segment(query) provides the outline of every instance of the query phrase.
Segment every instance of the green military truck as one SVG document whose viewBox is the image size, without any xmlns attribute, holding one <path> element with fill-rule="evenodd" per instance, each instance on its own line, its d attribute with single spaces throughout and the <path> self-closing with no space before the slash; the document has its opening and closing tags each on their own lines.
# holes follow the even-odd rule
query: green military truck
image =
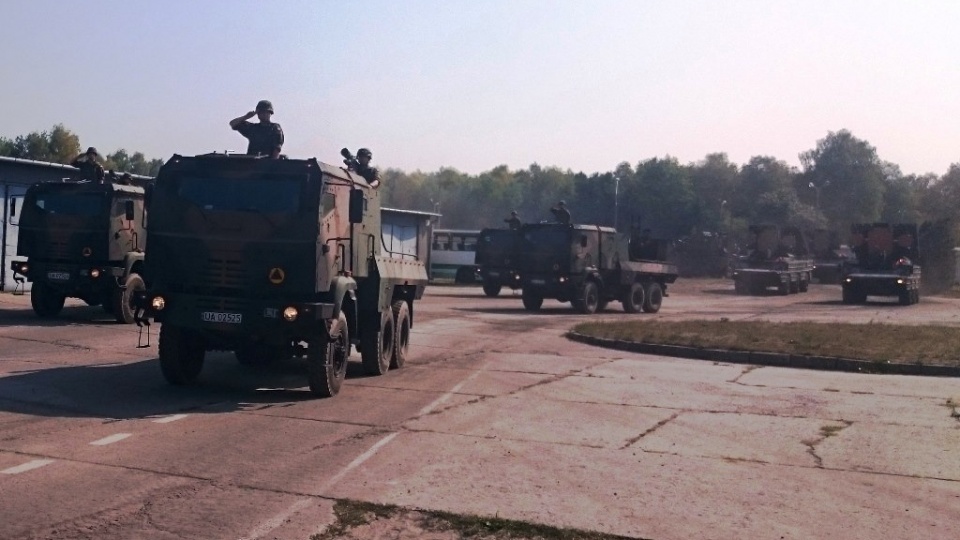
<svg viewBox="0 0 960 540">
<path fill-rule="evenodd" d="M 734 261 L 731 274 L 737 294 L 760 294 L 773 287 L 782 295 L 807 292 L 814 267 L 814 261 L 810 256 L 803 233 L 797 227 L 779 227 L 772 225 L 758 225 L 749 227 L 754 238 L 749 247 L 749 253 L 739 257 Z"/>
<path fill-rule="evenodd" d="M 514 290 L 520 289 L 521 284 L 521 275 L 518 269 L 519 261 L 519 248 L 522 237 L 519 230 L 490 228 L 481 230 L 478 238 L 475 256 L 475 263 L 480 270 L 484 294 L 490 297 L 497 297 L 504 286 Z"/>
<path fill-rule="evenodd" d="M 851 225 L 851 244 L 856 260 L 843 263 L 841 271 L 842 301 L 846 304 L 861 304 L 866 302 L 868 296 L 896 296 L 901 305 L 910 305 L 920 301 L 921 269 L 919 262 L 920 257 L 916 223 L 902 224 L 873 223 Z"/>
<path fill-rule="evenodd" d="M 415 301 L 421 298 L 427 281 L 426 267 L 420 260 L 391 258 L 382 253 L 380 193 L 358 175 L 313 159 L 270 159 L 239 155 L 211 154 L 192 157 L 175 155 L 161 169 L 148 201 L 150 237 L 145 264 L 146 291 L 138 296 L 139 320 L 148 322 L 151 317 L 160 323 L 159 354 L 161 371 L 169 384 L 190 384 L 201 372 L 206 350 L 232 351 L 241 364 L 260 364 L 296 355 L 305 357 L 310 390 L 321 398 L 336 395 L 342 385 L 352 344 L 358 347 L 365 371 L 376 376 L 403 366 L 408 356 Z"/>
<path fill-rule="evenodd" d="M 56 317 L 62 310 L 67 297 L 79 298 L 90 305 L 102 305 L 105 311 L 114 315 L 117 322 L 134 323 L 133 293 L 144 288 L 142 273 L 146 235 L 144 228 L 144 187 L 108 182 L 66 181 L 33 184 L 27 191 L 19 219 L 17 256 L 26 260 L 14 260 L 11 265 L 17 283 L 31 282 L 31 304 L 36 315 L 42 318 Z M 14 214 L 15 208 L 11 204 L 10 215 Z"/>
<path fill-rule="evenodd" d="M 677 267 L 663 260 L 643 259 L 637 256 L 638 250 L 631 250 L 630 238 L 609 227 L 582 224 L 539 223 L 522 225 L 519 254 L 523 306 L 530 311 L 538 311 L 546 297 L 570 303 L 577 312 L 588 314 L 603 310 L 610 301 L 620 301 L 626 313 L 650 312 L 654 313 L 660 310 L 667 285 L 674 282 L 678 275 Z"/>
</svg>

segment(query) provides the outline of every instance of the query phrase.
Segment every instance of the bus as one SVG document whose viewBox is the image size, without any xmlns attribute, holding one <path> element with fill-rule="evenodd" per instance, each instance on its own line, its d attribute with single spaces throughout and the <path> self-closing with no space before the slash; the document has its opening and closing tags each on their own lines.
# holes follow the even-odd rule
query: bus
<svg viewBox="0 0 960 540">
<path fill-rule="evenodd" d="M 430 257 L 430 280 L 451 280 L 459 284 L 475 283 L 480 281 L 479 269 L 475 262 L 475 254 L 480 231 L 476 230 L 444 229 L 434 229 Z"/>
</svg>

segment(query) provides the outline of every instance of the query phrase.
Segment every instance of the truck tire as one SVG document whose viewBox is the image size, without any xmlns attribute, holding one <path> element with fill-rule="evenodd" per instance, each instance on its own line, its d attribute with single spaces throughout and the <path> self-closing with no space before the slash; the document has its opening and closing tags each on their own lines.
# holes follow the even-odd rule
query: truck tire
<svg viewBox="0 0 960 540">
<path fill-rule="evenodd" d="M 790 282 L 785 283 L 781 281 L 778 286 L 777 290 L 779 294 L 785 296 L 790 294 L 792 288 Z"/>
<path fill-rule="evenodd" d="M 809 277 L 802 277 L 799 283 L 799 291 L 800 293 L 804 293 L 808 292 L 809 286 Z"/>
<path fill-rule="evenodd" d="M 539 311 L 541 308 L 544 300 L 542 296 L 534 292 L 524 289 L 522 292 L 522 301 L 524 308 L 528 311 Z"/>
<path fill-rule="evenodd" d="M 735 289 L 735 293 L 739 295 L 746 295 L 751 293 L 750 289 L 744 281 L 737 278 L 734 282 Z"/>
<path fill-rule="evenodd" d="M 586 281 L 580 291 L 578 297 L 574 298 L 572 303 L 574 308 L 578 313 L 587 314 L 592 314 L 596 312 L 599 304 L 599 289 L 597 285 L 594 281 Z"/>
<path fill-rule="evenodd" d="M 920 289 L 916 289 L 912 291 L 913 293 L 913 303 L 915 303 L 915 304 L 920 302 Z"/>
<path fill-rule="evenodd" d="M 361 331 L 361 357 L 364 370 L 368 375 L 380 376 L 388 371 L 393 363 L 396 335 L 393 308 L 381 312 L 379 328 L 370 328 L 365 331 Z"/>
<path fill-rule="evenodd" d="M 202 370 L 205 353 L 205 348 L 201 337 L 197 334 L 184 329 L 166 324 L 162 324 L 159 336 L 159 357 L 161 370 L 164 377 L 171 385 L 184 385 L 193 382 Z"/>
<path fill-rule="evenodd" d="M 661 309 L 663 298 L 663 290 L 661 284 L 654 282 L 650 282 L 645 285 L 645 296 L 643 306 L 643 311 L 647 313 L 656 313 Z"/>
<path fill-rule="evenodd" d="M 501 291 L 502 285 L 498 283 L 488 282 L 484 282 L 483 287 L 483 291 L 486 296 L 491 297 L 497 297 Z"/>
<path fill-rule="evenodd" d="M 394 340 L 394 353 L 390 368 L 399 369 L 405 365 L 409 352 L 409 343 L 412 324 L 410 315 L 409 306 L 405 300 L 398 300 L 393 303 L 393 313 L 396 332 Z"/>
<path fill-rule="evenodd" d="M 345 314 L 341 311 L 336 325 L 340 330 L 329 340 L 324 336 L 319 336 L 308 342 L 307 356 L 308 378 L 310 389 L 313 395 L 324 398 L 332 397 L 338 394 L 342 385 L 346 372 L 350 342 Z M 330 322 L 325 323 L 334 326 Z"/>
<path fill-rule="evenodd" d="M 912 291 L 908 290 L 903 290 L 899 292 L 898 297 L 900 305 L 908 305 L 912 304 L 913 296 Z"/>
<path fill-rule="evenodd" d="M 126 278 L 124 288 L 114 290 L 111 301 L 113 305 L 112 312 L 115 318 L 118 323 L 130 324 L 134 323 L 134 312 L 133 299 L 135 292 L 145 290 L 145 285 L 143 279 L 136 273 L 130 273 Z"/>
<path fill-rule="evenodd" d="M 796 280 L 791 279 L 789 283 L 789 294 L 796 294 L 800 292 L 800 282 L 799 278 Z"/>
<path fill-rule="evenodd" d="M 54 318 L 62 311 L 65 301 L 65 296 L 59 293 L 43 281 L 38 281 L 33 284 L 31 291 L 31 305 L 36 315 L 41 318 Z"/>
<path fill-rule="evenodd" d="M 642 312 L 646 296 L 642 284 L 635 282 L 624 292 L 621 302 L 625 313 L 637 313 Z"/>
</svg>

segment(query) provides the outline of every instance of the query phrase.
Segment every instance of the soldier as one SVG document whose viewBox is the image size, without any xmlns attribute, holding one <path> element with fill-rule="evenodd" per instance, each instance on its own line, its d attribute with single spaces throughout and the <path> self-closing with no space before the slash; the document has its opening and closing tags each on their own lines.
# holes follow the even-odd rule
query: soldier
<svg viewBox="0 0 960 540">
<path fill-rule="evenodd" d="M 94 147 L 89 147 L 85 153 L 79 155 L 71 162 L 71 166 L 80 169 L 80 176 L 84 179 L 94 181 L 103 181 L 105 174 L 103 167 L 98 160 L 102 158 Z"/>
<path fill-rule="evenodd" d="M 250 155 L 264 155 L 274 158 L 278 158 L 284 141 L 284 136 L 280 125 L 269 120 L 274 111 L 271 102 L 267 100 L 262 100 L 257 104 L 256 109 L 230 121 L 230 127 L 245 137 L 249 140 L 248 148 L 246 153 Z M 254 116 L 258 117 L 260 123 L 253 123 L 246 121 Z"/>
<path fill-rule="evenodd" d="M 372 152 L 366 148 L 360 148 L 357 152 L 357 162 L 358 166 L 356 172 L 367 180 L 371 187 L 377 188 L 380 183 L 380 177 L 378 169 L 369 166 L 372 156 Z"/>
<path fill-rule="evenodd" d="M 557 221 L 562 224 L 568 224 L 571 222 L 571 218 L 570 213 L 567 209 L 565 205 L 565 201 L 561 200 L 556 206 L 550 209 L 554 216 Z"/>
<path fill-rule="evenodd" d="M 519 230 L 522 224 L 520 219 L 519 219 L 517 211 L 511 211 L 510 217 L 505 219 L 504 218 L 504 222 L 508 223 L 510 230 Z"/>
</svg>

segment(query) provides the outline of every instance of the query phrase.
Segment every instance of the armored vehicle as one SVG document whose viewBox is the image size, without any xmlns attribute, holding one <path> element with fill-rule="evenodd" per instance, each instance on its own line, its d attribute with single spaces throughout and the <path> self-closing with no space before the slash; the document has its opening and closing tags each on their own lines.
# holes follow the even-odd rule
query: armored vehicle
<svg viewBox="0 0 960 540">
<path fill-rule="evenodd" d="M 874 223 L 870 224 L 854 224 L 851 229 L 852 235 L 851 244 L 856 260 L 845 263 L 841 269 L 842 301 L 847 304 L 865 303 L 868 296 L 896 296 L 902 306 L 919 302 L 921 274 L 917 228 L 916 224 L 900 224 Z"/>
<path fill-rule="evenodd" d="M 815 229 L 807 233 L 810 251 L 814 259 L 814 268 L 811 276 L 820 283 L 827 284 L 840 283 L 840 269 L 846 258 L 841 250 L 839 236 L 836 232 L 823 229 Z"/>
<path fill-rule="evenodd" d="M 324 398 L 340 392 L 352 344 L 358 347 L 365 371 L 376 376 L 403 366 L 408 356 L 415 300 L 421 299 L 428 276 L 421 260 L 386 257 L 382 245 L 380 193 L 357 174 L 310 159 L 272 159 L 238 155 L 209 154 L 194 157 L 174 156 L 161 168 L 148 202 L 150 237 L 145 264 L 146 291 L 137 299 L 146 323 L 151 317 L 161 324 L 159 343 L 160 368 L 167 381 L 177 385 L 191 383 L 201 372 L 206 350 L 232 351 L 241 364 L 260 364 L 296 355 L 305 357 L 310 391 Z"/>
<path fill-rule="evenodd" d="M 637 248 L 631 251 L 630 238 L 612 228 L 593 225 L 552 223 L 524 224 L 520 231 L 520 266 L 523 306 L 530 311 L 539 310 L 545 298 L 552 298 L 564 302 L 571 302 L 576 311 L 589 314 L 603 309 L 611 301 L 621 301 L 624 311 L 630 313 L 660 311 L 667 284 L 675 282 L 678 274 L 676 266 L 662 260 L 644 260 L 637 257 Z"/>
<path fill-rule="evenodd" d="M 810 257 L 804 236 L 800 230 L 794 227 L 779 227 L 771 225 L 759 225 L 749 227 L 753 238 L 748 253 L 737 258 L 734 262 L 731 274 L 737 294 L 760 294 L 774 286 L 780 294 L 784 295 L 801 292 L 807 292 L 814 264 Z"/>
<path fill-rule="evenodd" d="M 478 238 L 475 263 L 480 270 L 482 280 L 483 292 L 490 297 L 497 297 L 504 286 L 515 290 L 519 289 L 521 284 L 521 277 L 518 267 L 520 256 L 521 234 L 519 230 L 509 229 L 491 229 L 482 229 Z"/>
<path fill-rule="evenodd" d="M 141 276 L 146 238 L 144 227 L 144 187 L 107 182 L 64 181 L 36 183 L 27 190 L 20 216 L 17 255 L 27 260 L 13 260 L 12 267 L 16 282 L 31 281 L 31 302 L 34 312 L 41 318 L 56 317 L 62 310 L 66 297 L 77 297 L 90 305 L 102 305 L 105 311 L 113 314 L 118 322 L 134 323 L 133 292 L 144 288 Z"/>
</svg>

